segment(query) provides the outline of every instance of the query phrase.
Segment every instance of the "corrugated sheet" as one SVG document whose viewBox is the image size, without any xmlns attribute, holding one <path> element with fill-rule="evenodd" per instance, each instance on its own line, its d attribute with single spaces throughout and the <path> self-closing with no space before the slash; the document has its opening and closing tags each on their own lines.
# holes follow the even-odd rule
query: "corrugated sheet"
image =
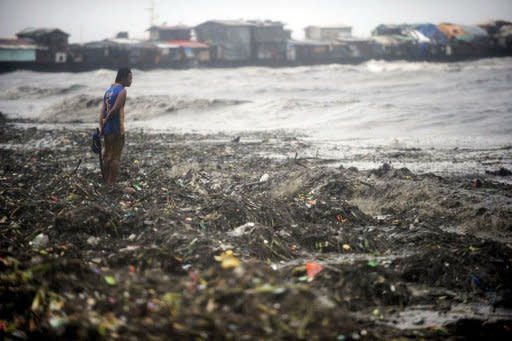
<svg viewBox="0 0 512 341">
<path fill-rule="evenodd" d="M 195 41 L 177 40 L 171 40 L 173 41 L 168 41 L 168 43 L 175 45 L 179 47 L 194 48 L 208 48 L 210 47 L 206 44 L 199 42 Z"/>
<path fill-rule="evenodd" d="M 32 28 L 26 28 L 16 34 L 19 37 L 40 37 L 48 34 L 59 33 L 64 35 L 69 36 L 69 34 L 57 28 L 34 28 L 30 27 Z"/>
<path fill-rule="evenodd" d="M 7 49 L 44 49 L 39 47 L 32 40 L 16 39 L 0 39 L 0 48 Z"/>
</svg>

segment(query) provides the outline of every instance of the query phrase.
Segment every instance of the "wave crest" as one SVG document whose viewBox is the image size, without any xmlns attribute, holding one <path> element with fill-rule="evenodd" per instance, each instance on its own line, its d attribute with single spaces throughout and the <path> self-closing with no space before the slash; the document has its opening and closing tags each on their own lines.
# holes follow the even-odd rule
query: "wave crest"
<svg viewBox="0 0 512 341">
<path fill-rule="evenodd" d="M 126 105 L 127 120 L 139 120 L 144 121 L 158 116 L 188 112 L 199 112 L 248 103 L 248 101 L 225 99 L 184 98 L 164 96 L 142 96 L 138 97 L 128 97 Z M 40 121 L 45 122 L 63 123 L 74 122 L 95 122 L 98 120 L 102 99 L 101 97 L 86 95 L 82 94 L 74 97 L 68 98 L 44 109 L 40 117 Z"/>
<path fill-rule="evenodd" d="M 53 96 L 67 94 L 72 92 L 77 91 L 86 87 L 85 85 L 78 84 L 74 84 L 67 87 L 45 88 L 30 86 L 20 86 L 13 89 L 8 90 L 4 95 L 0 95 L 0 99 L 10 100 L 25 99 L 33 99 L 44 98 L 49 96 Z"/>
</svg>

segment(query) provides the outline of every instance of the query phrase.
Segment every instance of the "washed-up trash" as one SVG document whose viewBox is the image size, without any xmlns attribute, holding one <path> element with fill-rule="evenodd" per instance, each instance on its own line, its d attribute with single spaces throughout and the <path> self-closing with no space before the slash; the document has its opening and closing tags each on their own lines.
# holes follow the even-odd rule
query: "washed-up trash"
<svg viewBox="0 0 512 341">
<path fill-rule="evenodd" d="M 306 265 L 306 269 L 308 280 L 309 281 L 313 281 L 316 276 L 324 269 L 324 266 L 316 262 L 307 262 Z"/>
<path fill-rule="evenodd" d="M 269 180 L 269 174 L 266 173 L 262 175 L 259 181 L 261 183 L 265 182 Z"/>
<path fill-rule="evenodd" d="M 115 286 L 117 283 L 116 279 L 114 279 L 116 278 L 110 275 L 106 275 L 105 277 L 104 275 L 104 279 L 107 284 L 111 286 Z"/>
<path fill-rule="evenodd" d="M 368 259 L 367 265 L 370 267 L 377 267 L 379 264 L 377 260 L 375 259 L 370 259 L 369 261 Z"/>
<path fill-rule="evenodd" d="M 312 200 L 307 201 L 306 205 L 309 209 L 310 208 L 316 205 L 317 204 L 317 200 L 314 199 Z"/>
<path fill-rule="evenodd" d="M 90 246 L 95 246 L 99 243 L 100 239 L 101 238 L 92 236 L 87 239 L 87 244 L 92 245 Z"/>
<path fill-rule="evenodd" d="M 36 248 L 43 248 L 47 246 L 49 242 L 49 239 L 47 235 L 42 233 L 39 233 L 30 243 L 30 245 Z"/>
<path fill-rule="evenodd" d="M 240 266 L 240 262 L 238 258 L 234 255 L 232 250 L 228 250 L 217 256 L 214 256 L 215 260 L 221 263 L 221 267 L 224 269 L 231 269 L 236 268 Z"/>
<path fill-rule="evenodd" d="M 134 194 L 138 191 L 135 188 L 131 187 L 126 187 L 123 189 L 123 193 L 128 194 Z"/>
<path fill-rule="evenodd" d="M 253 222 L 249 222 L 245 224 L 240 226 L 239 226 L 233 230 L 227 233 L 230 236 L 234 237 L 238 237 L 250 232 L 255 225 Z"/>
</svg>

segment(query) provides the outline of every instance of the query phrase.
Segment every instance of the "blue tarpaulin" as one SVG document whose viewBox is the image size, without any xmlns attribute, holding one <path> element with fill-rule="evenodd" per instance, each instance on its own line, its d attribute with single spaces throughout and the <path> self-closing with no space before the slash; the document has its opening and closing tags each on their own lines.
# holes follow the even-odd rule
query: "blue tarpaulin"
<svg viewBox="0 0 512 341">
<path fill-rule="evenodd" d="M 445 34 L 441 31 L 439 29 L 436 25 L 430 24 L 423 24 L 415 26 L 416 31 L 417 30 L 432 41 L 438 44 L 445 45 L 448 43 L 448 39 Z"/>
</svg>

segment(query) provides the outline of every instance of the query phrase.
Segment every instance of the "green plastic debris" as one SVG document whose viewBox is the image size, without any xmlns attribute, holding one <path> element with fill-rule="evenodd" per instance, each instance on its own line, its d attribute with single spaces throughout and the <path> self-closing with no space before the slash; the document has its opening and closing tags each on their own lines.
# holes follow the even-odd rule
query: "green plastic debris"
<svg viewBox="0 0 512 341">
<path fill-rule="evenodd" d="M 379 264 L 377 260 L 375 259 L 372 259 L 368 260 L 367 264 L 369 267 L 373 267 L 373 268 L 378 266 Z"/>
<path fill-rule="evenodd" d="M 116 280 L 113 276 L 107 275 L 108 276 L 104 276 L 104 279 L 107 284 L 111 286 L 115 286 L 117 284 Z"/>
</svg>

